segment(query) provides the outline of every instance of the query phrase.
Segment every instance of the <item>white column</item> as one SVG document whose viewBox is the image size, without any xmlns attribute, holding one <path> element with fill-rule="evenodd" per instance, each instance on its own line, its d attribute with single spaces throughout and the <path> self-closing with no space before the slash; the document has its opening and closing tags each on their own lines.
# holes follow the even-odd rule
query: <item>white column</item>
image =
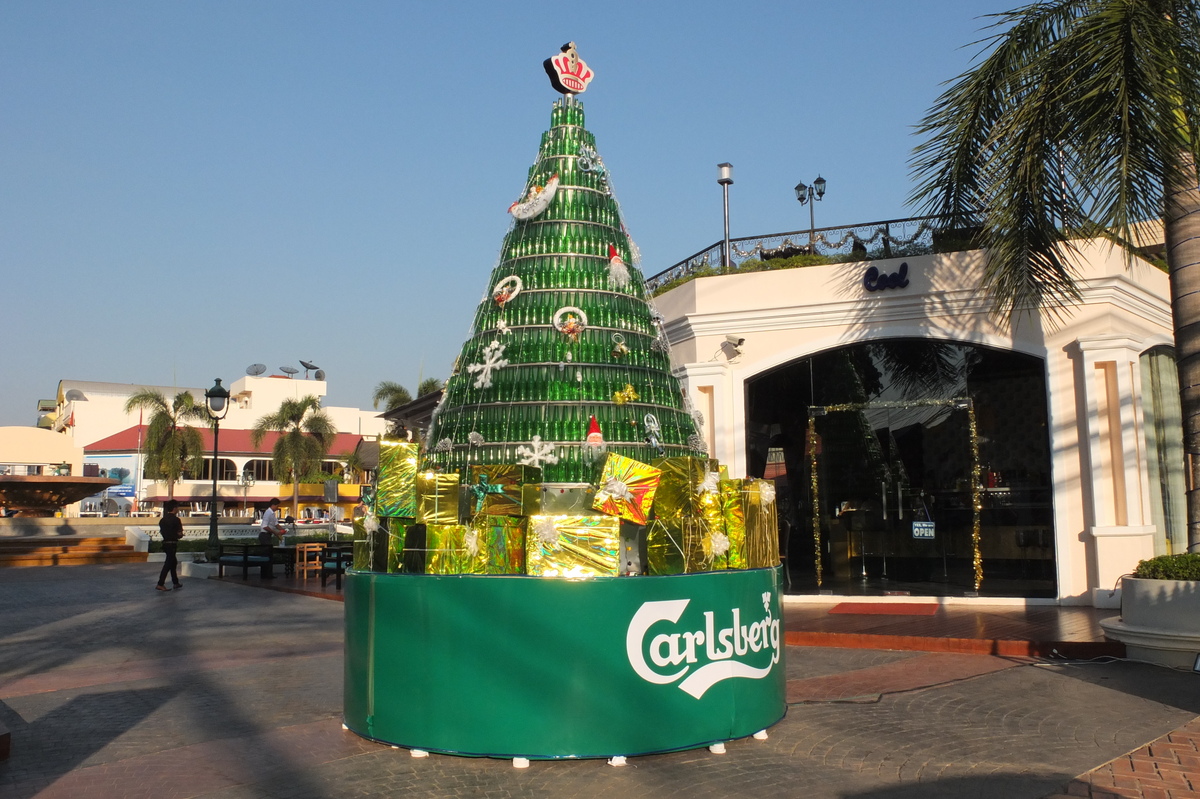
<svg viewBox="0 0 1200 799">
<path fill-rule="evenodd" d="M 1148 477 L 1145 467 L 1140 387 L 1140 365 L 1141 343 L 1123 335 L 1083 337 L 1076 341 L 1080 356 L 1077 363 L 1076 386 L 1078 404 L 1085 413 L 1086 435 L 1081 435 L 1081 474 L 1088 483 L 1084 486 L 1086 531 L 1089 540 L 1089 580 L 1094 606 L 1119 607 L 1119 592 L 1109 597 L 1120 576 L 1129 572 L 1139 560 L 1152 557 L 1155 529 L 1151 520 Z"/>
</svg>

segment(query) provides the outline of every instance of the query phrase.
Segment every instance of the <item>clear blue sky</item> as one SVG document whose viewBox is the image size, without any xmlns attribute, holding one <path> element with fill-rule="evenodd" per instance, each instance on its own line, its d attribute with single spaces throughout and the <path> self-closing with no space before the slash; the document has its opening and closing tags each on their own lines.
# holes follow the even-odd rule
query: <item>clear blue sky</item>
<svg viewBox="0 0 1200 799">
<path fill-rule="evenodd" d="M 46 2 L 11 0 L 0 5 L 0 426 L 33 424 L 36 399 L 53 397 L 60 378 L 195 387 L 238 378 L 252 362 L 276 368 L 309 359 L 329 374 L 328 404 L 369 408 L 373 386 L 387 378 L 415 388 L 419 375 L 445 378 L 466 334 L 508 225 L 507 207 L 520 193 L 556 96 L 540 65 L 570 39 L 598 76 L 581 99 L 648 275 L 721 238 L 721 199 L 715 164 L 732 161 L 731 226 L 734 237 L 806 228 L 809 214 L 794 198 L 792 186 L 824 175 L 829 192 L 816 209 L 818 227 L 906 216 L 913 129 L 946 82 L 970 65 L 984 16 L 1010 7 L 971 0 L 796 2 L 626 2 L 586 3 L 221 1 Z"/>
</svg>

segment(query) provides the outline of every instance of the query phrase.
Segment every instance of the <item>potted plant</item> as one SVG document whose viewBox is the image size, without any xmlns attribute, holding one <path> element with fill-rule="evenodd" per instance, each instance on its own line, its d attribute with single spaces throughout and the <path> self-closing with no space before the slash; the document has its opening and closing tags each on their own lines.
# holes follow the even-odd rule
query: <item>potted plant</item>
<svg viewBox="0 0 1200 799">
<path fill-rule="evenodd" d="M 1121 614 L 1119 618 L 1101 620 L 1106 636 L 1125 643 L 1128 657 L 1188 669 L 1196 669 L 1200 656 L 1200 552 L 1156 557 L 1139 562 L 1132 575 L 1122 578 Z"/>
</svg>

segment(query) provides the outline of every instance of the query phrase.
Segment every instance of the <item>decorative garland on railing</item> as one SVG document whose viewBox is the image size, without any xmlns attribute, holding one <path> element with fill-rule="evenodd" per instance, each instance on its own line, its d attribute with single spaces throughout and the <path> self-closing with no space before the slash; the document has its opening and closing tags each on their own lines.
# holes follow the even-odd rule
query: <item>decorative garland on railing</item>
<svg viewBox="0 0 1200 799">
<path fill-rule="evenodd" d="M 969 398 L 952 398 L 943 400 L 885 401 L 862 403 L 848 403 L 813 407 L 809 409 L 806 443 L 809 456 L 813 535 L 816 563 L 816 577 L 818 588 L 822 583 L 819 481 L 817 458 L 816 416 L 837 412 L 857 412 L 869 409 L 879 409 L 925 407 L 947 407 L 965 409 L 967 413 L 969 438 L 972 523 L 971 537 L 974 590 L 978 591 L 983 581 L 983 567 L 981 551 L 981 516 L 982 506 L 981 469 L 976 418 L 973 403 Z M 820 412 L 814 416 L 813 411 Z"/>
<path fill-rule="evenodd" d="M 802 245 L 790 237 L 780 238 L 775 236 L 759 237 L 743 249 L 735 240 L 730 243 L 731 254 L 743 260 L 759 256 L 773 257 L 789 250 L 805 250 L 812 246 L 821 245 L 827 252 L 841 250 L 848 245 L 866 248 L 882 241 L 895 246 L 908 246 L 916 243 L 926 235 L 932 233 L 936 227 L 927 220 L 900 220 L 877 227 L 861 226 L 848 229 L 842 237 L 834 242 L 828 236 L 833 231 L 820 231 L 815 234 L 812 241 L 805 240 Z M 719 243 L 695 256 L 647 279 L 645 285 L 648 290 L 654 291 L 660 286 L 677 279 L 686 277 L 720 262 L 723 245 Z M 908 228 L 915 224 L 917 230 L 909 237 L 898 236 L 893 232 L 895 228 Z M 858 230 L 870 230 L 870 236 L 859 235 Z M 778 246 L 769 246 L 768 242 L 779 240 Z"/>
</svg>

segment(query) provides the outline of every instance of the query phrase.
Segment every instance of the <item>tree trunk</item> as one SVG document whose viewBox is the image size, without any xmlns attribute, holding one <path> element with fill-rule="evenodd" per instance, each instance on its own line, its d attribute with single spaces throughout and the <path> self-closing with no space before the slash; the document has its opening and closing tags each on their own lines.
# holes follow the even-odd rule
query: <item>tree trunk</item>
<svg viewBox="0 0 1200 799">
<path fill-rule="evenodd" d="M 1185 154 L 1183 168 L 1167 177 L 1164 222 L 1166 252 L 1170 275 L 1171 297 L 1182 416 L 1187 493 L 1188 551 L 1200 551 L 1200 191 L 1197 187 L 1196 165 L 1189 155 Z"/>
</svg>

